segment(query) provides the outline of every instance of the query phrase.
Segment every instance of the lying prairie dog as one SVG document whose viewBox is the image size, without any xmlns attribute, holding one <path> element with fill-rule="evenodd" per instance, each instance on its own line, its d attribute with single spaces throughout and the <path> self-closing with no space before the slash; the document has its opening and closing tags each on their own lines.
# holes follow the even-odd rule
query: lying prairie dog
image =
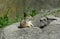
<svg viewBox="0 0 60 39">
<path fill-rule="evenodd" d="M 32 17 L 31 16 L 27 16 L 20 24 L 19 28 L 29 28 L 34 26 L 32 23 L 32 19 L 31 21 Z"/>
</svg>

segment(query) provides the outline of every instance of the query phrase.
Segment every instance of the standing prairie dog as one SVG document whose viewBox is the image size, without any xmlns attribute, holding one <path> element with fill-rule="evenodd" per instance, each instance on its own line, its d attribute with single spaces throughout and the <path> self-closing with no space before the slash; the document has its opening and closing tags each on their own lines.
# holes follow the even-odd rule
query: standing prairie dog
<svg viewBox="0 0 60 39">
<path fill-rule="evenodd" d="M 32 20 L 31 21 L 32 17 L 31 16 L 27 16 L 20 24 L 20 27 L 18 28 L 26 28 L 33 27 Z"/>
</svg>

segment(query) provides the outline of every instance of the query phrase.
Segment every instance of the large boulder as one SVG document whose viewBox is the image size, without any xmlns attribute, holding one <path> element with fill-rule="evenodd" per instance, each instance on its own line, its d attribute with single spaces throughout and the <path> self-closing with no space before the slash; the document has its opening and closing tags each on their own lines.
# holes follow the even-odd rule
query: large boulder
<svg viewBox="0 0 60 39">
<path fill-rule="evenodd" d="M 5 33 L 5 39 L 45 39 L 43 38 L 48 39 L 48 35 L 43 32 L 42 31 L 42 30 L 36 27 L 34 28 L 25 28 L 17 30 L 8 34 L 8 33 L 9 32 Z"/>
<path fill-rule="evenodd" d="M 8 26 L 3 29 L 3 32 L 1 32 L 2 34 L 1 36 L 2 36 L 1 38 L 3 39 L 44 39 L 45 38 L 45 39 L 48 39 L 49 38 L 48 36 L 47 33 L 42 32 L 42 30 L 39 28 L 38 27 L 32 27 L 32 28 L 18 28 L 18 27 L 20 23 L 15 23 L 9 26 Z M 3 36 L 2 36 L 3 35 Z"/>
<path fill-rule="evenodd" d="M 38 25 L 35 26 L 30 28 L 18 28 L 19 25 L 20 25 L 20 22 L 17 23 L 15 23 L 6 27 L 1 30 L 0 30 L 0 39 L 60 39 L 60 24 L 57 24 L 60 23 L 59 21 L 60 19 L 58 17 L 54 17 L 54 19 L 57 19 L 57 20 L 52 21 L 45 27 L 42 29 L 38 27 L 39 25 L 38 24 L 40 24 L 40 22 L 39 21 L 40 21 L 40 19 L 45 22 L 47 22 L 48 20 L 47 21 L 42 20 L 45 19 L 45 17 L 42 18 L 39 18 L 39 21 L 37 21 L 38 19 L 36 19 L 36 23 Z M 52 17 L 48 17 L 50 21 Z M 41 22 L 42 24 L 45 24 L 43 22 Z M 38 22 L 38 24 L 37 23 Z M 58 22 L 56 23 L 56 22 Z M 35 21 L 35 20 L 34 21 Z M 54 23 L 55 23 L 55 24 Z"/>
<path fill-rule="evenodd" d="M 44 32 L 48 34 L 49 38 L 50 39 L 60 39 L 60 25 L 58 24 L 53 24 L 55 25 L 50 25 L 44 28 L 43 29 Z"/>
<path fill-rule="evenodd" d="M 45 17 L 40 17 L 40 15 L 36 16 L 36 17 L 33 21 L 34 26 L 36 27 L 47 26 L 50 24 L 50 25 L 53 24 L 53 25 L 56 24 L 60 24 L 60 18 L 58 17 L 52 16 L 54 15 L 49 15 Z"/>
<path fill-rule="evenodd" d="M 16 23 L 14 23 L 8 26 L 3 29 L 4 33 L 10 34 L 8 33 L 10 33 L 18 30 L 18 26 L 20 26 L 20 22 Z"/>
<path fill-rule="evenodd" d="M 14 31 L 11 31 L 11 28 L 8 30 L 6 28 L 4 29 L 3 36 L 2 39 L 60 39 L 59 35 L 60 36 L 60 25 L 57 25 L 57 24 L 56 25 L 50 25 L 50 24 L 44 28 L 45 28 L 41 29 L 37 27 L 32 27 L 32 28 L 19 28 L 14 30 L 15 27 L 12 30 Z M 3 37 L 5 37 L 3 38 Z M 6 30 L 5 29 L 6 29 Z"/>
<path fill-rule="evenodd" d="M 27 28 L 18 28 L 17 24 L 18 26 L 19 24 L 20 23 L 15 23 L 3 29 L 4 33 L 3 31 L 3 35 L 2 39 L 4 36 L 4 39 L 45 39 L 43 38 L 48 39 L 48 37 L 47 33 L 42 32 L 42 30 L 41 29 L 37 27 Z"/>
</svg>

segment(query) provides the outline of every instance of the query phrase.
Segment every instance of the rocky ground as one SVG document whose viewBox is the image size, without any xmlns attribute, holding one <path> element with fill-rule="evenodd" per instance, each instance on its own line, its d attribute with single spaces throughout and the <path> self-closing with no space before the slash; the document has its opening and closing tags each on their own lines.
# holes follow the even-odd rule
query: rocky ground
<svg viewBox="0 0 60 39">
<path fill-rule="evenodd" d="M 43 22 L 40 22 L 40 19 L 41 19 L 41 14 L 35 16 L 33 20 L 34 27 L 31 28 L 18 28 L 19 25 L 20 24 L 20 22 L 17 23 L 14 23 L 15 24 L 9 25 L 8 27 L 5 27 L 6 28 L 0 29 L 0 39 L 60 39 L 60 18 L 58 17 L 53 16 L 51 17 L 51 15 L 50 15 L 49 19 L 51 18 L 53 18 L 58 20 L 53 20 L 52 22 L 51 20 L 47 20 L 47 21 L 45 21 L 43 20 Z M 43 25 L 47 23 L 47 26 L 44 27 L 43 29 L 42 28 L 40 28 Z M 45 22 L 43 23 L 43 22 Z M 49 22 L 49 24 L 48 23 Z"/>
</svg>

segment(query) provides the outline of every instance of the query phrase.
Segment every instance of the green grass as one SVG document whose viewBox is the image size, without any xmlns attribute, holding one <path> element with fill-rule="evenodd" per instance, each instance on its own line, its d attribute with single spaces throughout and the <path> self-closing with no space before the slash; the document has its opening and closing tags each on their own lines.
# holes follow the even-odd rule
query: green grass
<svg viewBox="0 0 60 39">
<path fill-rule="evenodd" d="M 26 15 L 28 16 L 32 16 L 33 17 L 38 14 L 39 14 L 39 11 L 35 9 L 31 11 L 31 12 L 27 10 Z"/>
<path fill-rule="evenodd" d="M 32 13 L 30 14 L 32 17 L 38 14 L 39 13 L 38 10 L 32 10 Z"/>
<path fill-rule="evenodd" d="M 10 18 L 8 14 L 6 14 L 2 17 L 0 17 L 0 28 L 3 28 L 11 24 L 16 22 L 20 22 L 23 18 L 21 17 L 15 16 L 17 17 L 13 20 L 10 20 Z"/>
</svg>

